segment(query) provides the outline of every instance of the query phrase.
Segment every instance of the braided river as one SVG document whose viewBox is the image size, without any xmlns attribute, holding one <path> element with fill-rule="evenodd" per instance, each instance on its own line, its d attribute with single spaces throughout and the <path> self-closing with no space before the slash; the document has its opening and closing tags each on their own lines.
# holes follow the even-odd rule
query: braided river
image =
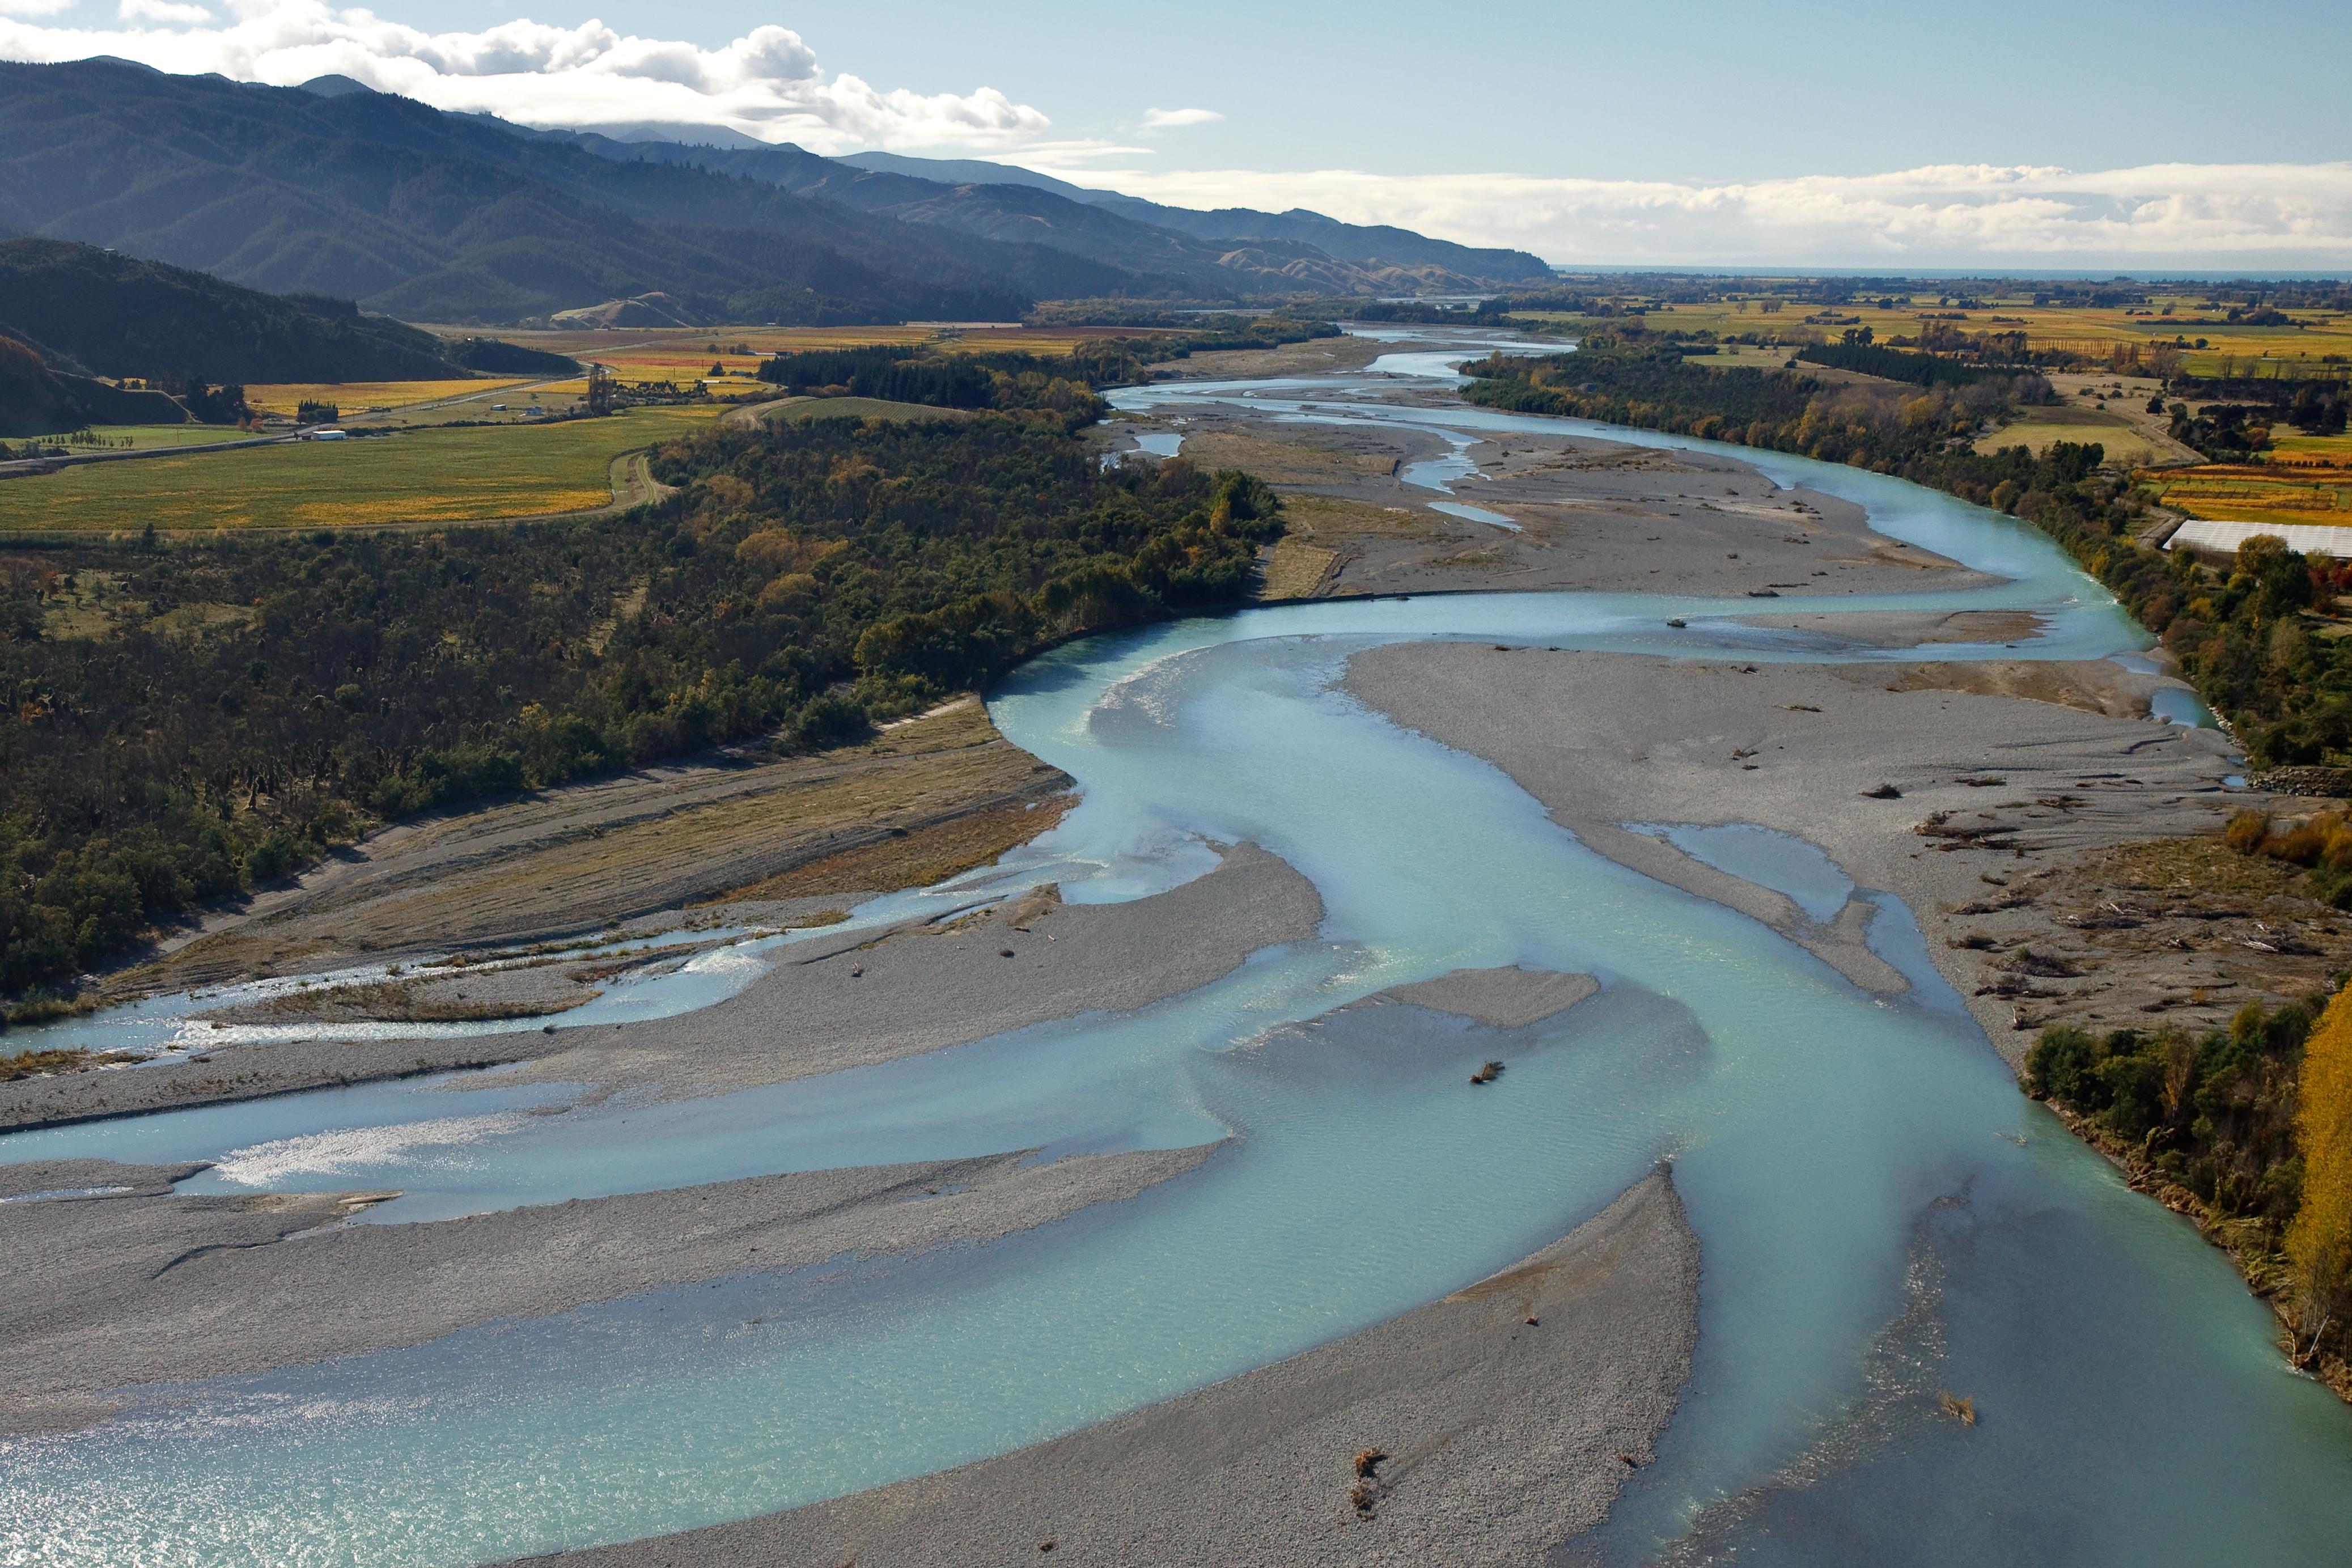
<svg viewBox="0 0 2352 1568">
<path fill-rule="evenodd" d="M 1201 1167 L 1136 1196 L 988 1245 L 649 1291 L 549 1319 L 504 1321 L 421 1345 L 243 1377 L 122 1391 L 122 1412 L 89 1430 L 0 1437 L 0 1563 L 455 1564 L 653 1534 L 815 1500 L 1026 1445 L 1306 1350 L 1441 1297 L 1549 1243 L 1668 1161 L 1704 1259 L 1694 1372 L 1657 1451 L 1583 1549 L 1608 1562 L 2339 1564 L 2352 1558 L 2352 1410 L 2284 1364 L 2267 1311 L 2189 1225 L 2139 1195 L 2031 1100 L 1933 969 L 1907 910 L 1873 889 L 1872 943 L 1915 984 L 1897 999 L 1868 994 L 1771 929 L 1591 853 L 1497 768 L 1398 727 L 1335 686 L 1351 652 L 1397 639 L 1447 638 L 1750 660 L 2095 658 L 2143 649 L 2147 637 L 2043 536 L 2008 519 L 1897 480 L 1769 453 L 1387 395 L 1447 385 L 1448 362 L 1487 348 L 1467 337 L 1354 372 L 1294 381 L 1160 384 L 1115 395 L 1126 411 L 1160 420 L 1210 401 L 1276 423 L 1403 423 L 1446 436 L 1457 454 L 1494 431 L 1561 431 L 1717 453 L 1865 507 L 1874 529 L 2002 579 L 1968 591 L 1781 598 L 1776 613 L 2029 609 L 2050 629 L 2026 645 L 1823 653 L 1823 641 L 1740 625 L 1755 603 L 1657 595 L 1482 594 L 1272 606 L 1088 640 L 1038 658 L 990 697 L 1002 732 L 1080 782 L 1083 801 L 1052 833 L 982 872 L 854 912 L 872 924 L 1055 880 L 1075 902 L 1138 898 L 1205 870 L 1213 842 L 1255 841 L 1312 880 L 1328 911 L 1316 940 L 1261 952 L 1221 982 L 1133 1014 L 1085 1016 L 917 1058 L 726 1095 L 604 1101 L 551 1117 L 581 1086 L 502 1085 L 498 1072 L 309 1094 L 0 1136 L 0 1163 L 72 1156 L 212 1163 L 184 1191 L 401 1189 L 362 1222 L 389 1224 L 740 1176 L 1041 1147 L 1045 1154 L 1226 1143 Z M 1402 1007 L 1307 1023 L 1394 984 L 1513 963 L 1598 976 L 1593 999 L 1507 1037 Z M 632 1007 L 698 1006 L 750 981 L 785 937 L 745 942 Z M 1833 909 L 1843 879 L 1789 844 L 1739 868 Z M 1985 1414 L 1975 1427 L 1906 1417 L 1916 1386 L 1967 1389 Z M 1508 1093 L 1463 1093 L 1461 1065 L 1503 1044 Z M 152 1027 L 154 1010 L 76 1027 Z"/>
</svg>

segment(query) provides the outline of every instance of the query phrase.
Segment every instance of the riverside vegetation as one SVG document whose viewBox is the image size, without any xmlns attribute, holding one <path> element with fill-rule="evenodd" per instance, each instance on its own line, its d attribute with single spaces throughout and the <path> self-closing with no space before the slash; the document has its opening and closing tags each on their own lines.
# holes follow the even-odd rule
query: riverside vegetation
<svg viewBox="0 0 2352 1568">
<path fill-rule="evenodd" d="M 2273 1300 L 2294 1340 L 2293 1357 L 2352 1398 L 2352 1339 L 2344 1330 L 2352 1310 L 2352 991 L 2267 1011 L 2258 1003 L 2242 1007 L 2227 1028 L 2198 1036 L 2175 1028 L 2094 1032 L 2066 1025 L 2044 1029 L 2027 1058 L 2022 1082 L 2028 1093 L 2061 1107 L 2072 1125 L 2123 1164 L 2137 1184 L 2196 1219 L 2207 1236 L 2229 1250 L 2255 1288 Z"/>
<path fill-rule="evenodd" d="M 1931 369 L 1908 370 L 1908 381 L 1830 382 L 1801 370 L 1706 369 L 1685 359 L 1682 344 L 1596 332 L 1573 355 L 1531 360 L 1496 356 L 1465 369 L 1476 378 L 1464 394 L 1472 403 L 1666 430 L 1848 464 L 1927 485 L 2023 519 L 2053 535 L 2174 654 L 2200 697 L 2231 722 L 2256 766 L 2321 763 L 2352 751 L 2352 643 L 2312 637 L 2305 616 L 2352 582 L 2347 567 L 2306 559 L 2273 539 L 2255 539 L 2227 565 L 2205 566 L 2189 552 L 2169 553 L 2141 545 L 2135 531 L 2150 520 L 2151 498 L 2127 476 L 2107 471 L 2101 445 L 2061 441 L 2038 453 L 2022 446 L 1973 450 L 1982 426 L 2048 397 L 2047 383 L 2032 371 L 1998 374 L 1960 366 L 1952 380 Z M 1921 357 L 1863 347 L 1864 353 L 1915 362 Z"/>
<path fill-rule="evenodd" d="M 2178 656 L 2200 694 L 2234 723 L 2257 763 L 2317 762 L 2352 745 L 2352 648 L 2310 636 L 2305 614 L 2344 584 L 2338 570 L 2292 552 L 2275 537 L 2252 540 L 2222 569 L 2143 547 L 2133 535 L 2148 504 L 2126 478 L 2103 470 L 2100 447 L 2060 442 L 2039 455 L 2022 447 L 1974 451 L 1980 427 L 2048 395 L 2039 375 L 1938 366 L 1864 345 L 1840 345 L 1812 357 L 1882 377 L 1880 384 L 1824 381 L 1799 368 L 1709 370 L 1686 363 L 1679 344 L 1596 332 L 1575 355 L 1528 361 L 1495 356 L 1472 367 L 1471 402 L 1675 431 L 1891 473 L 2023 518 L 2052 534 Z M 2267 1012 L 2252 1004 L 2222 1032 L 2045 1029 L 2025 1063 L 2024 1086 L 2176 1205 L 2194 1213 L 2279 1308 L 2297 1356 L 2352 1397 L 2352 992 Z M 2275 834 L 2268 817 L 2250 813 L 2231 825 L 2231 846 L 2310 867 L 2314 896 L 2352 908 L 2352 827 L 2333 813 Z"/>
<path fill-rule="evenodd" d="M 309 531 L 176 542 L 146 536 L 0 554 L 0 992 L 54 986 L 126 952 L 160 921 L 295 870 L 375 820 L 508 795 L 765 734 L 788 746 L 816 747 L 989 678 L 1055 638 L 1239 598 L 1250 584 L 1256 550 L 1281 527 L 1272 491 L 1240 472 L 1207 474 L 1181 462 L 1106 469 L 1077 433 L 1096 406 L 1083 379 L 1032 373 L 1034 406 L 935 422 L 820 420 L 710 432 L 661 449 L 653 467 L 676 495 L 616 519 L 415 533 Z"/>
</svg>

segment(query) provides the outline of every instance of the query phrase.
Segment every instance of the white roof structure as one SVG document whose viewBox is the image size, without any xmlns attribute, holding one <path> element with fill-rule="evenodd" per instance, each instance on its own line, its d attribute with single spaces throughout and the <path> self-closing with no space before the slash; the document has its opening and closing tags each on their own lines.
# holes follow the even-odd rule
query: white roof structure
<svg viewBox="0 0 2352 1568">
<path fill-rule="evenodd" d="M 2168 550 L 2182 545 L 2221 552 L 2232 552 L 2247 539 L 2260 534 L 2283 538 L 2291 549 L 2305 554 L 2318 554 L 2335 558 L 2352 558 L 2352 525 L 2259 523 L 2247 521 L 2191 519 L 2181 523 L 2163 546 Z"/>
</svg>

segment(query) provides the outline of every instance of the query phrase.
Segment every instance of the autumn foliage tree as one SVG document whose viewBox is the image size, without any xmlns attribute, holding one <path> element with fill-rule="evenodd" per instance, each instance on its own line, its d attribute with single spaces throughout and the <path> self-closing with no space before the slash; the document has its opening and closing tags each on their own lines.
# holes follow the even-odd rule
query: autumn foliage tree
<svg viewBox="0 0 2352 1568">
<path fill-rule="evenodd" d="M 2304 1163 L 2301 1205 L 2285 1236 L 2286 1249 L 2302 1295 L 2308 1356 L 2316 1352 L 2330 1326 L 2342 1324 L 2352 1312 L 2352 988 L 2336 996 L 2306 1042 L 2298 1087 L 2297 1142 Z"/>
</svg>

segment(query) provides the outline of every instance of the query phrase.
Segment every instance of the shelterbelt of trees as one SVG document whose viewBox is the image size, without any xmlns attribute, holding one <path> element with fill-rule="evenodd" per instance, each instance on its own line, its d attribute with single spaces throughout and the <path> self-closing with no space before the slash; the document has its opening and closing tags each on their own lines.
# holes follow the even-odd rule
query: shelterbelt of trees
<svg viewBox="0 0 2352 1568">
<path fill-rule="evenodd" d="M 1980 454 L 1971 445 L 1986 423 L 2047 396 L 2046 382 L 2033 373 L 1927 386 L 1825 381 L 1801 370 L 1709 369 L 1686 362 L 1677 346 L 1593 333 L 1575 354 L 1529 360 L 1496 356 L 1464 368 L 1475 378 L 1463 395 L 1475 404 L 1671 431 L 1805 456 L 1900 476 L 2028 521 L 2053 535 L 2175 654 L 2201 697 L 2231 722 L 2256 766 L 2317 763 L 2352 749 L 2352 640 L 2314 637 L 2305 615 L 2352 583 L 2341 567 L 2305 559 L 2270 537 L 2251 541 L 2224 569 L 2139 545 L 2130 532 L 2154 501 L 2126 477 L 2105 471 L 2102 447 L 2059 442 L 2038 455 L 2021 445 Z"/>
<path fill-rule="evenodd" d="M 1047 356 L 1021 352 L 954 352 L 933 345 L 871 345 L 773 355 L 761 363 L 759 377 L 794 395 L 835 394 L 959 408 L 1035 406 L 1057 382 L 1086 390 L 1142 379 L 1147 367 L 1202 352 L 1268 348 L 1340 334 L 1331 322 L 1276 316 L 1265 318 L 1215 317 L 1193 331 L 1135 337 L 1107 337 L 1079 343 L 1067 355 Z M 1060 394 L 1055 406 L 1072 407 L 1068 394 Z"/>
<path fill-rule="evenodd" d="M 614 520 L 442 531 L 248 534 L 200 542 L 139 541 L 0 554 L 0 993 L 26 996 L 125 952 L 159 921 L 299 868 L 374 820 L 511 794 L 761 735 L 815 747 L 992 676 L 1053 639 L 1236 599 L 1248 588 L 1256 548 L 1281 527 L 1273 492 L 1245 474 L 1201 472 L 1182 462 L 1106 470 L 1075 431 L 1086 410 L 1042 408 L 913 424 L 832 420 L 711 433 L 658 452 L 654 469 L 677 494 Z"/>
</svg>

